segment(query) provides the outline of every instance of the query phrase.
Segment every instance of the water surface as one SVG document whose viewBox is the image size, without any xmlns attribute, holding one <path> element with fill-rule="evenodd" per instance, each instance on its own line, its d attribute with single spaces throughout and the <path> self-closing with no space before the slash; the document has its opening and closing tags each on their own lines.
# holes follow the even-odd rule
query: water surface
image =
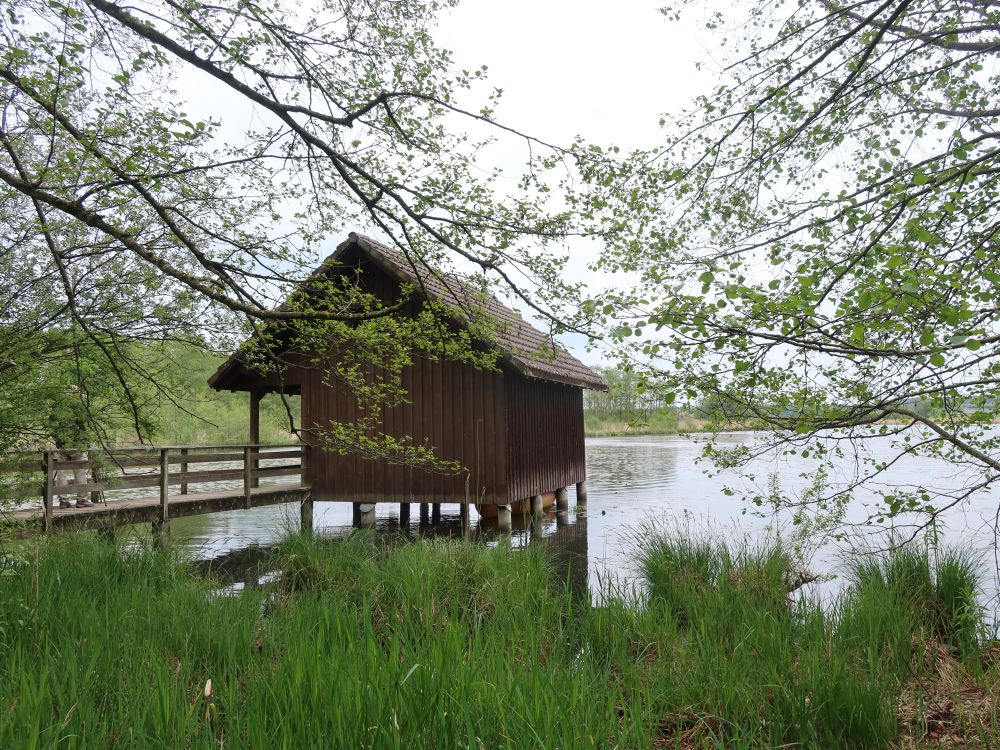
<svg viewBox="0 0 1000 750">
<path fill-rule="evenodd" d="M 651 437 L 596 438 L 587 440 L 589 502 L 586 512 L 577 512 L 573 490 L 569 514 L 547 514 L 537 538 L 574 557 L 585 558 L 591 588 L 597 590 L 612 580 L 632 581 L 636 549 L 631 536 L 646 522 L 681 524 L 697 533 L 712 533 L 733 540 L 758 540 L 768 534 L 781 533 L 784 539 L 795 539 L 795 527 L 788 512 L 775 516 L 749 505 L 739 494 L 728 496 L 723 492 L 727 485 L 750 491 L 765 489 L 775 475 L 783 492 L 793 493 L 807 487 L 816 471 L 816 461 L 798 456 L 763 455 L 750 466 L 750 481 L 730 473 L 708 474 L 709 465 L 698 461 L 705 441 L 695 438 L 667 436 Z M 198 559 L 206 561 L 224 556 L 230 562 L 256 558 L 246 548 L 270 546 L 298 524 L 298 506 L 282 505 L 172 520 L 172 536 Z M 982 551 L 991 595 L 996 589 L 992 552 L 998 496 L 995 491 L 974 496 L 965 506 L 949 512 L 938 527 L 943 541 Z M 951 465 L 931 460 L 910 458 L 899 463 L 881 482 L 920 481 L 946 489 L 960 481 Z M 347 503 L 316 503 L 314 515 L 317 534 L 342 535 L 351 532 L 351 507 Z M 885 524 L 864 525 L 876 497 L 870 492 L 858 492 L 848 511 L 848 520 L 860 523 L 852 539 L 868 536 L 870 545 L 885 541 Z M 806 565 L 815 573 L 834 574 L 847 542 L 829 539 L 806 549 Z M 440 525 L 423 533 L 454 535 L 462 533 L 457 505 L 443 505 Z M 377 531 L 399 533 L 399 505 L 386 504 L 377 506 Z M 491 544 L 497 537 L 494 524 L 479 521 L 473 509 L 473 534 Z M 830 481 L 849 482 L 856 467 L 854 458 L 845 458 Z M 725 445 L 755 444 L 754 433 L 731 433 L 718 438 Z M 418 508 L 414 504 L 406 534 L 420 533 Z M 514 544 L 532 543 L 530 531 L 515 529 Z M 888 444 L 871 443 L 873 453 L 892 457 Z M 817 592 L 836 591 L 835 578 L 816 587 Z M 899 527 L 908 532 L 906 520 Z"/>
</svg>

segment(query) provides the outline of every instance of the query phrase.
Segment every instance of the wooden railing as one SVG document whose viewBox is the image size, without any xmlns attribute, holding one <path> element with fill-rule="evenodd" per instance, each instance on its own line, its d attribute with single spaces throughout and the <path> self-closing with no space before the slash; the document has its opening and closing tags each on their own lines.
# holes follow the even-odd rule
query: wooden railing
<svg viewBox="0 0 1000 750">
<path fill-rule="evenodd" d="M 103 492 L 157 487 L 164 522 L 170 517 L 167 510 L 170 487 L 179 486 L 177 494 L 187 495 L 192 485 L 213 482 L 242 480 L 242 493 L 248 508 L 251 504 L 252 489 L 258 486 L 260 479 L 302 474 L 306 465 L 308 446 L 245 444 L 244 445 L 162 446 L 87 450 L 85 458 L 72 460 L 65 457 L 68 452 L 56 450 L 41 451 L 33 457 L 0 457 L 0 478 L 6 478 L 8 487 L 3 496 L 10 500 L 28 500 L 40 497 L 47 529 L 50 523 L 55 495 L 74 497 L 87 494 L 99 501 Z M 73 472 L 80 469 L 86 470 L 87 481 L 56 485 L 56 478 L 61 471 Z M 240 467 L 197 469 L 201 463 L 237 463 Z M 296 463 L 284 463 L 274 466 L 261 466 L 260 461 L 297 459 Z"/>
</svg>

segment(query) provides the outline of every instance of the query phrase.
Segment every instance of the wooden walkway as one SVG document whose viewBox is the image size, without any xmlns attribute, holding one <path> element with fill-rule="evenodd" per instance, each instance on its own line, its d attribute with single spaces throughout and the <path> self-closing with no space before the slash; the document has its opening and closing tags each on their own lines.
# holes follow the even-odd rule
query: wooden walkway
<svg viewBox="0 0 1000 750">
<path fill-rule="evenodd" d="M 290 483 L 255 488 L 251 488 L 251 497 L 249 505 L 242 490 L 227 490 L 168 496 L 168 511 L 170 520 L 180 517 L 302 501 L 308 497 L 309 487 Z M 131 524 L 160 522 L 162 511 L 159 496 L 105 501 L 88 508 L 57 508 L 53 510 L 50 521 L 50 530 L 91 529 L 112 528 Z M 31 535 L 45 531 L 45 521 L 42 508 L 13 511 L 5 515 L 20 531 Z"/>
<path fill-rule="evenodd" d="M 107 529 L 130 524 L 151 523 L 155 532 L 167 532 L 172 518 L 295 502 L 300 502 L 303 523 L 311 527 L 312 503 L 308 485 L 303 481 L 309 449 L 301 445 L 268 446 L 254 445 L 145 447 L 81 452 L 45 451 L 32 458 L 23 456 L 0 462 L 0 479 L 15 489 L 14 497 L 27 501 L 35 497 L 36 506 L 0 513 L 0 522 L 13 527 L 15 535 L 24 536 L 69 529 Z M 90 496 L 93 507 L 60 508 L 55 501 L 58 496 L 72 498 Z M 258 486 L 263 478 L 295 476 L 287 482 Z M 138 497 L 112 497 L 120 490 L 141 490 Z M 219 485 L 239 483 L 238 487 L 220 488 Z M 142 488 L 157 488 L 156 496 Z M 200 484 L 206 491 L 189 491 Z"/>
</svg>

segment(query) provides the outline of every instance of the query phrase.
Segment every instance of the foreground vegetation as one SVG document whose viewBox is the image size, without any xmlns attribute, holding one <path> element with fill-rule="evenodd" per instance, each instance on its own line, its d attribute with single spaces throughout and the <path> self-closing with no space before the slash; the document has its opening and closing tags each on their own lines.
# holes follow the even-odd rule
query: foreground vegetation
<svg viewBox="0 0 1000 750">
<path fill-rule="evenodd" d="M 359 534 L 347 540 L 290 539 L 276 554 L 284 575 L 273 585 L 228 596 L 171 553 L 117 546 L 80 535 L 50 540 L 0 579 L 0 747 L 368 747 L 384 748 L 613 747 L 930 747 L 962 741 L 971 746 L 996 747 L 995 700 L 1000 681 L 976 603 L 976 567 L 961 555 L 941 555 L 935 564 L 915 550 L 861 562 L 849 570 L 850 584 L 832 608 L 789 599 L 790 563 L 780 548 L 735 550 L 670 534 L 649 534 L 642 546 L 641 569 L 648 595 L 639 605 L 617 598 L 596 609 L 564 585 L 542 546 L 516 551 L 445 541 L 400 542 Z"/>
</svg>

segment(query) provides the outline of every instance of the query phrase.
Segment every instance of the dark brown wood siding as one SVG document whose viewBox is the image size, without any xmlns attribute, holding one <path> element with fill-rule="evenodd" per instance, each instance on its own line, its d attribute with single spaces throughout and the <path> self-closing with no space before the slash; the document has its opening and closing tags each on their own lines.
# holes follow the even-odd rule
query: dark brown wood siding
<svg viewBox="0 0 1000 750">
<path fill-rule="evenodd" d="M 583 481 L 586 477 L 582 389 L 514 376 L 505 378 L 505 389 L 507 432 L 508 498 L 511 502 L 550 492 Z"/>
<path fill-rule="evenodd" d="M 410 402 L 384 411 L 383 428 L 387 434 L 400 438 L 412 435 L 415 443 L 431 445 L 442 459 L 458 462 L 467 470 L 458 475 L 447 475 L 355 456 L 316 451 L 310 463 L 314 498 L 321 500 L 346 500 L 364 502 L 468 502 L 505 503 L 507 499 L 507 457 L 504 373 L 483 371 L 458 363 L 418 359 L 403 374 L 403 382 L 410 395 Z M 357 403 L 341 389 L 323 384 L 315 371 L 302 373 L 302 419 L 305 429 L 321 429 L 332 420 L 349 421 L 357 417 Z"/>
<path fill-rule="evenodd" d="M 440 458 L 460 463 L 465 470 L 459 475 L 448 475 L 356 456 L 314 451 L 310 460 L 310 478 L 314 499 L 365 502 L 473 502 L 503 504 L 550 492 L 585 479 L 582 389 L 528 378 L 513 370 L 485 371 L 463 364 L 418 358 L 402 374 L 402 385 L 409 394 L 409 402 L 384 411 L 382 431 L 397 438 L 412 436 L 414 443 L 432 446 Z M 301 385 L 301 423 L 306 430 L 321 430 L 332 421 L 353 422 L 359 417 L 357 404 L 346 388 L 324 383 L 317 369 L 290 367 L 284 383 Z M 357 258 L 357 267 L 367 288 L 387 303 L 397 298 L 400 284 L 364 258 Z M 414 314 L 419 308 L 417 301 L 403 314 Z"/>
</svg>

